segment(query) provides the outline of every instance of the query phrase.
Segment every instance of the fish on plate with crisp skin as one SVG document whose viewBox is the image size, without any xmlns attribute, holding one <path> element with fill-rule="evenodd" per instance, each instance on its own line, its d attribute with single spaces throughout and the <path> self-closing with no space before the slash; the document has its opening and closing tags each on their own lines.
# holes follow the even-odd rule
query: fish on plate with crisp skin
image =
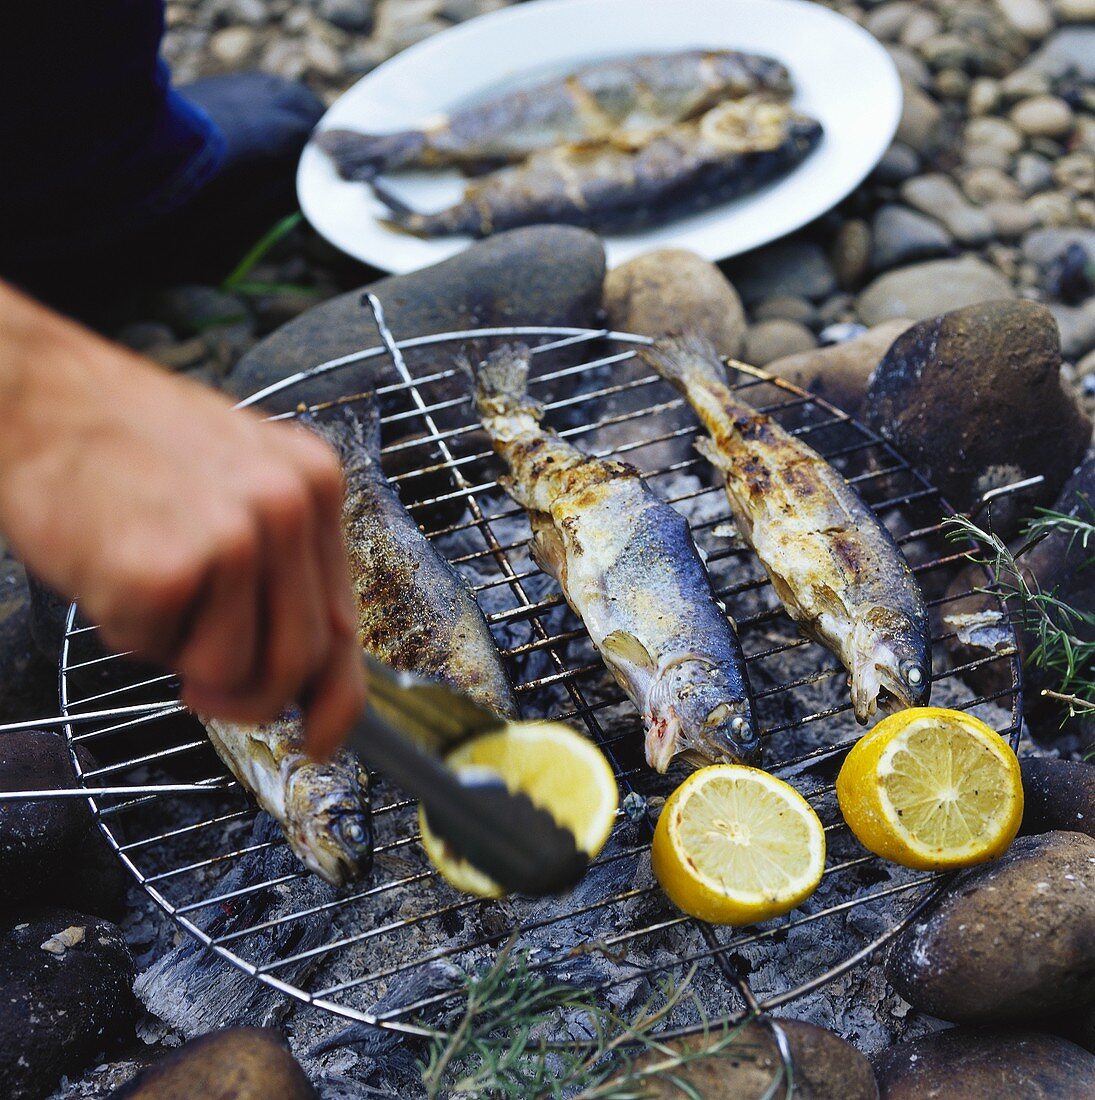
<svg viewBox="0 0 1095 1100">
<path fill-rule="evenodd" d="M 651 766 L 664 773 L 676 751 L 705 762 L 737 762 L 755 757 L 759 746 L 744 658 L 735 632 L 714 593 L 685 519 L 650 490 L 636 469 L 624 463 L 588 456 L 540 425 L 541 410 L 526 394 L 530 352 L 523 345 L 496 350 L 478 369 L 477 407 L 495 450 L 510 470 L 503 487 L 530 513 L 536 562 L 559 581 L 569 605 L 580 617 L 608 669 L 641 712 L 646 726 L 646 757 Z"/>
<path fill-rule="evenodd" d="M 387 221 L 394 227 L 425 238 L 465 233 L 478 237 L 528 224 L 559 223 L 595 229 L 605 233 L 634 231 L 661 225 L 748 193 L 795 168 L 817 145 L 823 132 L 818 122 L 792 111 L 786 103 L 758 95 L 722 103 L 695 120 L 671 127 L 637 148 L 613 142 L 590 145 L 567 145 L 535 152 L 523 163 L 498 170 L 469 183 L 460 202 L 435 214 L 412 211 L 385 187 L 374 183 L 374 192 L 392 211 Z"/>
<path fill-rule="evenodd" d="M 342 462 L 346 487 L 342 518 L 358 612 L 359 640 L 366 651 L 395 668 L 445 681 L 503 717 L 515 717 L 519 710 L 500 655 L 471 591 L 420 531 L 379 467 L 379 412 L 370 404 L 362 421 L 350 415 L 312 426 L 337 448 Z M 292 707 L 271 723 L 247 725 L 206 718 L 202 719 L 216 752 L 261 806 L 278 821 L 295 853 L 312 870 L 336 887 L 363 877 L 371 865 L 372 843 L 368 775 L 353 754 L 341 750 L 327 763 L 314 762 L 304 751 L 304 731 L 299 711 Z"/>
<path fill-rule="evenodd" d="M 728 50 L 690 50 L 681 52 L 623 58 L 586 66 L 567 76 L 481 102 L 437 119 L 433 125 L 421 129 L 375 135 L 340 129 L 318 133 L 316 143 L 333 158 L 340 174 L 347 179 L 370 180 L 380 173 L 403 168 L 433 168 L 455 166 L 473 169 L 516 162 L 539 150 L 562 144 L 618 140 L 635 145 L 667 126 L 687 119 L 725 100 L 763 91 L 777 96 L 790 96 L 791 86 L 787 69 L 772 59 Z"/>
<path fill-rule="evenodd" d="M 923 597 L 910 567 L 887 530 L 855 490 L 818 454 L 771 419 L 739 399 L 728 386 L 724 368 L 713 345 L 700 335 L 660 339 L 639 354 L 688 399 L 710 436 L 697 439 L 696 448 L 723 473 L 730 505 L 742 535 L 756 552 L 786 610 L 803 631 L 836 654 L 850 674 L 853 710 L 863 724 L 879 707 L 926 705 L 931 687 L 930 624 Z"/>
</svg>

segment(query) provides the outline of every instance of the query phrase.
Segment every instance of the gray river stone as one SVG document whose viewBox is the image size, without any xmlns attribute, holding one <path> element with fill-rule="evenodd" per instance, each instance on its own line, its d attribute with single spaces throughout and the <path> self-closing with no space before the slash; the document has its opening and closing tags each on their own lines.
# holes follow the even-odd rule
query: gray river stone
<svg viewBox="0 0 1095 1100">
<path fill-rule="evenodd" d="M 916 320 L 928 318 L 946 310 L 993 299 L 1013 298 L 1015 293 L 1010 283 L 1000 272 L 975 256 L 966 256 L 956 259 L 933 260 L 895 269 L 876 278 L 859 296 L 856 307 L 864 324 L 873 325 L 897 317 L 908 317 Z"/>
<path fill-rule="evenodd" d="M 543 226 L 518 229 L 493 236 L 438 264 L 409 274 L 386 277 L 368 287 L 382 303 L 388 325 L 396 339 L 470 328 L 514 325 L 587 326 L 597 323 L 605 266 L 603 247 L 597 235 L 571 227 Z M 361 289 L 327 301 L 283 326 L 244 356 L 226 381 L 225 389 L 241 397 L 316 364 L 381 343 L 369 308 L 361 306 Z M 304 400 L 316 402 L 394 382 L 399 378 L 386 356 L 321 376 L 263 403 L 270 411 L 284 411 Z M 406 355 L 408 370 L 416 377 L 451 365 L 457 349 L 453 345 Z M 430 389 L 431 401 L 463 396 L 468 388 L 461 377 Z"/>
</svg>

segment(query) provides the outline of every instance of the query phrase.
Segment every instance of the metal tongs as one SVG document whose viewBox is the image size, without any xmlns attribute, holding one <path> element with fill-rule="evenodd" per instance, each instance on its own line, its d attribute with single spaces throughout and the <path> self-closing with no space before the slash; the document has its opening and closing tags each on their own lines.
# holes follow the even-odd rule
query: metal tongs
<svg viewBox="0 0 1095 1100">
<path fill-rule="evenodd" d="M 350 731 L 347 745 L 369 765 L 376 768 L 422 802 L 431 828 L 463 857 L 508 890 L 539 896 L 561 892 L 579 880 L 588 863 L 588 855 L 577 847 L 574 835 L 525 795 L 509 791 L 501 780 L 486 773 L 459 775 L 442 762 L 441 753 L 470 737 L 505 725 L 496 715 L 444 684 L 395 671 L 367 656 L 368 701 L 361 717 Z"/>
</svg>

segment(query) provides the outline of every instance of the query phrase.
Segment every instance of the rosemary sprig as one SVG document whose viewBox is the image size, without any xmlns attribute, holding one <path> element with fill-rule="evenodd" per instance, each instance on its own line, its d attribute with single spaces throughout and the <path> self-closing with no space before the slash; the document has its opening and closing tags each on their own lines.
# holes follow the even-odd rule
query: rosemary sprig
<svg viewBox="0 0 1095 1100">
<path fill-rule="evenodd" d="M 1093 552 L 1071 568 L 1072 575 L 1095 566 L 1095 508 L 1089 505 L 1084 516 L 1045 509 L 1026 526 L 1024 544 L 1014 553 L 994 531 L 983 529 L 967 517 L 957 516 L 947 521 L 948 538 L 973 541 L 981 550 L 970 553 L 970 559 L 990 567 L 997 578 L 997 589 L 1016 606 L 1016 621 L 1035 641 L 1027 659 L 1055 679 L 1057 691 L 1047 690 L 1042 694 L 1067 704 L 1069 716 L 1095 711 L 1095 641 L 1080 637 L 1082 633 L 1095 631 L 1095 614 L 1072 606 L 1058 595 L 1058 589 L 1044 591 L 1029 570 L 1023 569 L 1019 559 L 1042 540 L 1052 535 L 1068 535 L 1067 554 L 1078 544 L 1084 550 Z"/>
<path fill-rule="evenodd" d="M 515 951 L 511 940 L 487 971 L 465 977 L 465 1002 L 458 1022 L 447 1038 L 435 1040 L 421 1069 L 428 1100 L 444 1097 L 496 1097 L 514 1100 L 638 1100 L 651 1096 L 650 1085 L 655 1078 L 673 1083 L 684 1100 L 703 1100 L 679 1071 L 689 1064 L 717 1054 L 736 1041 L 744 1048 L 740 1025 L 709 1024 L 701 1004 L 690 988 L 694 970 L 678 981 L 667 980 L 626 1020 L 600 1001 L 595 991 L 554 983 L 529 966 L 527 953 Z M 690 1002 L 703 1022 L 703 1031 L 685 1051 L 661 1042 L 658 1030 L 675 1007 Z M 569 1024 L 588 1033 L 588 1039 L 570 1047 L 549 1041 Z M 786 1075 L 781 1065 L 767 1090 L 765 1100 L 782 1093 Z"/>
</svg>

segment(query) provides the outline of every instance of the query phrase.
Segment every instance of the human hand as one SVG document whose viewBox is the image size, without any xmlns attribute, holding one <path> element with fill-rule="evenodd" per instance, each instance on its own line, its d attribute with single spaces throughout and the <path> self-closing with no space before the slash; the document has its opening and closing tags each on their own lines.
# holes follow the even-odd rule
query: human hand
<svg viewBox="0 0 1095 1100">
<path fill-rule="evenodd" d="M 223 396 L 175 376 L 0 286 L 0 407 L 5 408 L 5 430 L 0 443 L 0 528 L 25 563 L 55 590 L 78 597 L 84 614 L 100 625 L 106 644 L 173 667 L 181 676 L 184 702 L 198 712 L 245 722 L 266 721 L 291 702 L 302 701 L 309 747 L 321 755 L 333 750 L 364 703 L 364 683 L 340 520 L 342 481 L 337 458 L 324 442 L 298 426 L 266 422 L 248 412 L 234 410 Z"/>
</svg>

